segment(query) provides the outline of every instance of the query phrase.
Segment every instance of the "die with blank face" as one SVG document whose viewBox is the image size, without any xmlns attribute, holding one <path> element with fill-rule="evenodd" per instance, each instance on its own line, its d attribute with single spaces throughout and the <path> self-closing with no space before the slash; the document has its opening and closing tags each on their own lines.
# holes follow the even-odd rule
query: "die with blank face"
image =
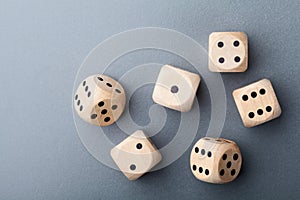
<svg viewBox="0 0 300 200">
<path fill-rule="evenodd" d="M 233 91 L 233 96 L 237 107 L 245 127 L 252 127 L 266 122 L 276 118 L 281 115 L 281 109 L 274 90 L 271 83 L 268 79 L 264 79 L 257 82 L 253 83 L 249 85 Z"/>
<path fill-rule="evenodd" d="M 246 33 L 242 32 L 215 32 L 210 34 L 209 39 L 209 67 L 210 71 L 215 72 L 243 72 L 247 70 L 248 62 L 248 41 Z"/>
<path fill-rule="evenodd" d="M 136 180 L 144 174 L 148 172 L 156 165 L 161 161 L 162 157 L 160 153 L 156 148 L 149 138 L 145 135 L 143 131 L 138 130 L 115 147 L 111 151 L 111 156 L 114 161 L 119 168 L 123 173 L 129 180 Z"/>
<path fill-rule="evenodd" d="M 191 153 L 190 158 L 190 164 L 191 170 L 194 176 L 198 179 L 202 181 L 210 183 L 221 184 L 233 181 L 238 175 L 240 171 L 242 162 L 242 157 L 239 148 L 235 142 L 226 139 L 220 138 L 214 138 L 206 137 L 199 140 L 194 146 Z"/>
<path fill-rule="evenodd" d="M 159 104 L 168 108 L 176 110 L 182 112 L 188 112 L 192 107 L 195 98 L 196 92 L 200 82 L 200 75 L 193 73 L 168 65 L 164 65 L 161 69 L 156 82 L 153 93 L 152 97 L 155 103 Z"/>
<path fill-rule="evenodd" d="M 100 126 L 106 126 L 110 125 L 116 121 L 120 117 L 123 112 L 125 105 L 126 98 L 124 88 L 117 81 L 108 76 L 101 74 L 96 74 L 88 77 L 80 83 L 74 97 L 74 107 L 78 115 L 85 121 L 92 124 Z"/>
</svg>

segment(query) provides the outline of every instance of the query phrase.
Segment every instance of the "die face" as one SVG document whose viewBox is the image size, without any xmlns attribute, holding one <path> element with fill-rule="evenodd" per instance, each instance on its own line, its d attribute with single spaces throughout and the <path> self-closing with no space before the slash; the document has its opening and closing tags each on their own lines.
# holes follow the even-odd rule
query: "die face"
<svg viewBox="0 0 300 200">
<path fill-rule="evenodd" d="M 114 99 L 100 99 L 100 100 L 94 107 L 91 113 L 90 118 L 94 124 L 102 126 L 107 126 L 113 124 L 121 115 L 123 111 L 121 106 L 125 106 L 116 101 L 115 103 Z"/>
<path fill-rule="evenodd" d="M 219 158 L 218 168 L 217 172 L 220 179 L 219 182 L 222 183 L 226 183 L 234 180 L 238 175 L 240 171 L 242 162 L 242 157 L 239 148 L 235 145 L 230 145 L 227 150 L 223 153 L 220 159 Z"/>
<path fill-rule="evenodd" d="M 93 77 L 88 77 L 80 83 L 75 94 L 74 101 L 74 108 L 79 116 L 86 121 L 90 122 L 89 117 L 90 117 L 90 113 L 93 107 L 94 101 L 94 94 L 96 86 L 97 85 L 93 83 Z"/>
<path fill-rule="evenodd" d="M 164 65 L 161 69 L 155 85 L 152 97 L 156 103 L 169 108 L 172 109 L 183 112 L 188 112 L 192 107 L 195 98 L 196 92 L 200 82 L 200 76 L 196 74 L 167 65 Z"/>
<path fill-rule="evenodd" d="M 110 125 L 116 121 L 120 117 L 123 112 L 125 105 L 126 97 L 125 92 L 122 86 L 118 82 L 111 78 L 102 74 L 97 74 L 89 77 L 82 81 L 77 90 L 75 94 L 74 101 L 74 107 L 78 115 L 84 120 L 92 124 L 102 126 L 106 126 Z"/>
<path fill-rule="evenodd" d="M 194 146 L 190 156 L 190 164 L 193 175 L 198 179 L 206 182 L 210 182 L 210 180 L 214 175 L 213 171 L 214 173 L 215 168 L 214 163 L 216 159 L 216 155 L 214 155 L 213 148 L 213 144 L 210 143 L 203 139 L 200 139 Z"/>
<path fill-rule="evenodd" d="M 274 90 L 270 81 L 266 79 L 264 79 L 249 85 L 233 91 L 233 96 L 239 112 L 245 127 L 252 127 L 266 122 L 279 117 L 281 113 L 281 109 Z"/>
<path fill-rule="evenodd" d="M 248 41 L 246 33 L 242 32 L 213 32 L 209 37 L 209 69 L 214 72 L 243 72 L 247 70 L 248 62 Z"/>
<path fill-rule="evenodd" d="M 127 138 L 118 145 L 111 150 L 111 156 L 117 165 L 124 174 L 129 180 L 136 180 L 145 173 L 149 171 L 156 165 L 161 161 L 162 157 L 161 155 L 152 142 L 147 137 L 143 132 L 139 130 Z"/>
<path fill-rule="evenodd" d="M 197 179 L 207 182 L 220 184 L 229 182 L 234 180 L 237 176 L 240 171 L 242 160 L 241 154 L 239 149 L 237 145 L 232 141 L 220 138 L 212 138 L 206 137 L 199 140 L 195 145 L 191 153 L 190 160 L 191 171 Z"/>
</svg>

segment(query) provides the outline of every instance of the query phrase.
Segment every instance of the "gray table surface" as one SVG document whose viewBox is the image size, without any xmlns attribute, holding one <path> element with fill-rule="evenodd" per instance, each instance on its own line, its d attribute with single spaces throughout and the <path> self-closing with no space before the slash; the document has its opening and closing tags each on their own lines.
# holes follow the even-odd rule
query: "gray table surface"
<svg viewBox="0 0 300 200">
<path fill-rule="evenodd" d="M 299 145 L 300 137 L 298 132 L 300 116 L 299 103 L 299 63 L 300 45 L 298 37 L 300 30 L 299 1 L 221 1 L 215 0 L 169 1 L 101 1 L 97 0 L 85 1 L 58 0 L 46 1 L 31 0 L 27 1 L 0 0 L 0 51 L 1 65 L 0 70 L 1 82 L 0 119 L 1 123 L 0 140 L 0 199 L 73 199 L 222 199 L 300 199 Z M 191 173 L 189 167 L 189 157 L 192 146 L 177 160 L 167 167 L 147 175 L 135 182 L 129 182 L 121 173 L 102 164 L 90 155 L 79 139 L 75 126 L 72 113 L 72 93 L 77 71 L 87 54 L 100 42 L 112 35 L 130 29 L 149 26 L 173 29 L 188 35 L 206 48 L 209 34 L 214 31 L 245 31 L 249 37 L 249 71 L 239 74 L 222 74 L 227 96 L 227 114 L 224 128 L 221 136 L 236 141 L 240 146 L 244 160 L 242 171 L 237 179 L 230 184 L 220 185 L 207 184 L 196 180 Z M 247 129 L 243 127 L 231 95 L 234 89 L 265 77 L 271 80 L 277 93 L 283 112 L 280 118 L 258 127 Z M 173 63 L 178 66 L 186 65 L 185 61 L 171 54 L 145 50 L 123 58 L 110 67 L 108 73 L 115 73 L 114 65 L 133 66 L 149 62 Z M 131 113 L 137 124 L 143 125 L 149 120 L 147 107 L 152 103 L 151 96 L 152 85 L 139 89 L 132 98 L 134 108 Z M 201 113 L 200 127 L 193 143 L 203 136 L 209 122 L 210 102 L 205 82 L 202 82 L 197 98 L 201 109 L 208 112 Z M 160 148 L 172 138 L 171 133 L 162 140 L 157 139 L 157 143 Z M 172 130 L 170 119 L 164 130 Z M 179 113 L 171 112 L 171 120 Z"/>
</svg>

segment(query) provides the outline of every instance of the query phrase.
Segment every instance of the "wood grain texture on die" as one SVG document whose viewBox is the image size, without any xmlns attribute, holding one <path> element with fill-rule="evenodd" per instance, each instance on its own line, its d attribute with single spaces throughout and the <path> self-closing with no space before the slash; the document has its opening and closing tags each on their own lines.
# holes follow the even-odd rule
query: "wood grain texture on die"
<svg viewBox="0 0 300 200">
<path fill-rule="evenodd" d="M 267 79 L 264 79 L 233 91 L 233 96 L 237 107 L 245 127 L 253 127 L 261 124 L 276 118 L 280 116 L 282 111 L 271 82 Z"/>
<path fill-rule="evenodd" d="M 200 82 L 200 75 L 193 73 L 168 65 L 164 65 L 161 69 L 156 82 L 153 93 L 152 98 L 156 103 L 166 107 L 172 109 L 183 112 L 188 112 L 192 107 L 195 98 L 196 92 Z"/>
<path fill-rule="evenodd" d="M 194 146 L 191 153 L 190 158 L 190 164 L 191 170 L 194 176 L 198 179 L 205 182 L 219 184 L 227 183 L 233 181 L 238 175 L 240 171 L 242 163 L 242 156 L 239 148 L 236 143 L 230 140 L 225 139 L 221 138 L 214 138 L 206 137 L 200 139 Z"/>
<path fill-rule="evenodd" d="M 108 76 L 101 74 L 97 74 L 88 77 L 80 83 L 75 94 L 74 101 L 74 107 L 78 115 L 85 121 L 92 124 L 100 126 L 106 126 L 110 125 L 119 119 L 124 110 L 126 99 L 125 91 L 120 83 Z"/>
<path fill-rule="evenodd" d="M 162 156 L 150 139 L 146 136 L 144 132 L 140 130 L 138 130 L 115 147 L 111 151 L 111 156 L 114 161 L 119 168 L 123 173 L 129 180 L 136 180 L 144 174 L 148 172 L 156 165 L 162 160 Z"/>
<path fill-rule="evenodd" d="M 210 71 L 215 72 L 243 72 L 247 70 L 248 66 L 248 39 L 246 33 L 242 32 L 212 32 L 209 37 L 209 67 Z"/>
</svg>

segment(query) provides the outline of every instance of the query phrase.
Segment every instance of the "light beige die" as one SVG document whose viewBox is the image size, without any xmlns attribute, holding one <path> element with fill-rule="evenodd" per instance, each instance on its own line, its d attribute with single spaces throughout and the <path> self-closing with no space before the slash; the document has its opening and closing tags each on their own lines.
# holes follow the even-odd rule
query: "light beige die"
<svg viewBox="0 0 300 200">
<path fill-rule="evenodd" d="M 164 65 L 161 69 L 156 82 L 153 93 L 152 97 L 155 103 L 159 104 L 168 108 L 176 110 L 182 112 L 187 112 L 191 110 L 200 81 L 200 75 L 193 73 L 168 65 Z"/>
<path fill-rule="evenodd" d="M 281 108 L 271 83 L 268 79 L 264 79 L 233 91 L 233 96 L 237 107 L 245 127 L 253 127 L 261 124 L 276 118 L 281 115 Z"/>
<path fill-rule="evenodd" d="M 240 171 L 242 163 L 242 156 L 239 148 L 235 142 L 226 139 L 220 138 L 216 138 L 204 137 L 199 140 L 194 146 L 191 153 L 190 158 L 190 164 L 191 170 L 194 176 L 198 179 L 202 181 L 210 183 L 221 184 L 233 181 L 238 175 Z"/>
<path fill-rule="evenodd" d="M 74 101 L 74 107 L 78 115 L 85 121 L 92 124 L 100 126 L 106 126 L 110 125 L 119 119 L 124 110 L 126 99 L 125 91 L 120 83 L 108 76 L 101 74 L 97 74 L 88 77 L 80 83 L 75 94 Z"/>
<path fill-rule="evenodd" d="M 115 147 L 111 151 L 111 156 L 114 161 L 119 168 L 123 173 L 129 180 L 136 180 L 144 174 L 148 172 L 156 165 L 162 160 L 162 156 L 150 139 L 146 136 L 144 132 L 140 130 L 138 130 Z"/>
<path fill-rule="evenodd" d="M 246 33 L 242 32 L 212 32 L 209 37 L 209 67 L 210 71 L 215 72 L 243 72 L 247 70 L 248 66 L 248 41 Z"/>
</svg>

